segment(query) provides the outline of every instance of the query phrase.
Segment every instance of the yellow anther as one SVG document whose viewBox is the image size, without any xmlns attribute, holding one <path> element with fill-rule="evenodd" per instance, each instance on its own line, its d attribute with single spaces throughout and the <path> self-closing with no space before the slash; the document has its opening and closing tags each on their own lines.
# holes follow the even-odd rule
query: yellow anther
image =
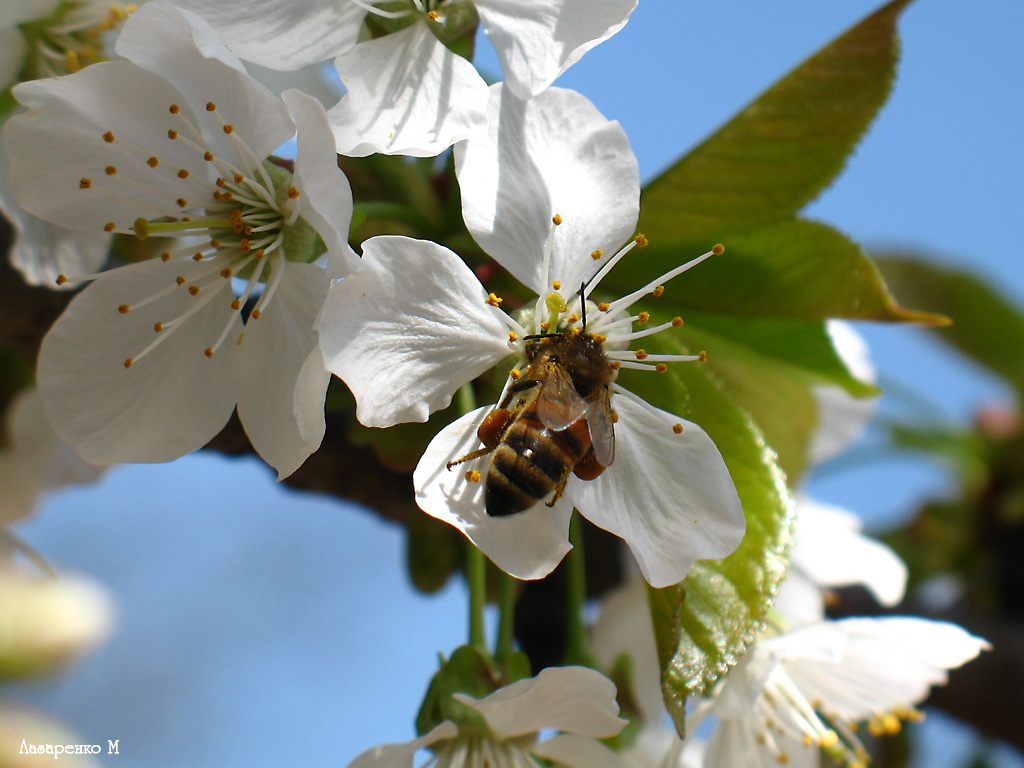
<svg viewBox="0 0 1024 768">
<path fill-rule="evenodd" d="M 643 349 L 635 350 L 635 356 L 637 360 L 643 360 L 648 357 L 648 353 Z"/>
<path fill-rule="evenodd" d="M 179 105 L 175 104 L 172 103 L 169 108 L 169 112 L 172 114 L 177 114 L 181 111 Z"/>
<path fill-rule="evenodd" d="M 214 159 L 214 155 L 211 152 L 207 151 L 204 154 L 204 159 L 208 162 L 212 161 Z"/>
<path fill-rule="evenodd" d="M 117 167 L 110 165 L 105 168 L 105 172 L 108 176 L 117 174 Z"/>
<path fill-rule="evenodd" d="M 299 191 L 292 185 L 287 191 L 287 195 L 289 199 L 297 199 L 300 195 Z"/>
<path fill-rule="evenodd" d="M 200 288 L 195 285 L 191 285 L 193 286 L 189 286 L 188 291 L 190 295 L 195 296 L 200 292 Z"/>
<path fill-rule="evenodd" d="M 244 177 L 241 173 L 236 173 L 233 177 L 235 184 L 239 184 L 240 185 L 244 181 Z"/>
<path fill-rule="evenodd" d="M 225 134 L 229 134 L 233 133 L 233 125 L 229 124 L 225 124 L 222 129 Z"/>
<path fill-rule="evenodd" d="M 241 305 L 240 300 L 236 298 L 236 299 L 231 302 L 231 308 L 234 310 L 239 310 Z"/>
<path fill-rule="evenodd" d="M 133 363 L 134 362 L 132 358 L 127 358 L 124 363 L 124 367 L 127 369 L 131 368 Z"/>
<path fill-rule="evenodd" d="M 213 349 L 209 347 L 204 350 L 205 357 L 206 355 L 208 358 L 212 358 L 213 354 Z"/>
<path fill-rule="evenodd" d="M 221 247 L 221 243 L 217 240 L 215 239 L 211 239 L 210 244 L 211 247 L 215 248 L 219 248 Z"/>
<path fill-rule="evenodd" d="M 896 716 L 892 714 L 886 714 L 882 716 L 882 724 L 887 735 L 897 735 L 902 729 L 902 724 Z"/>
<path fill-rule="evenodd" d="M 242 343 L 244 336 L 244 332 L 245 331 L 241 332 L 236 343 L 239 347 Z"/>
<path fill-rule="evenodd" d="M 186 179 L 189 175 L 189 171 L 185 169 L 181 169 L 177 172 L 177 176 L 181 179 Z"/>
<path fill-rule="evenodd" d="M 513 368 L 509 373 L 510 378 L 514 381 L 517 381 L 521 376 L 521 370 Z"/>
<path fill-rule="evenodd" d="M 176 278 L 176 282 L 179 286 L 185 284 L 186 280 L 183 276 L 179 276 Z"/>
<path fill-rule="evenodd" d="M 168 137 L 168 138 L 173 140 L 177 139 L 178 135 L 177 131 L 173 129 L 169 129 L 167 133 Z"/>
<path fill-rule="evenodd" d="M 557 280 L 551 282 L 552 287 L 556 290 L 560 290 L 561 286 L 561 281 Z"/>
<path fill-rule="evenodd" d="M 591 254 L 591 258 L 594 260 L 599 260 L 603 255 L 603 249 L 595 249 Z"/>
<path fill-rule="evenodd" d="M 509 341 L 512 343 L 516 342 L 518 338 L 517 333 L 513 331 L 510 331 L 508 335 L 509 335 Z"/>
<path fill-rule="evenodd" d="M 704 350 L 702 350 L 698 353 L 699 357 L 699 362 L 706 363 L 707 361 L 707 352 Z"/>
<path fill-rule="evenodd" d="M 612 370 L 614 371 L 618 371 L 621 367 L 621 363 L 618 361 L 610 361 L 609 365 Z"/>
<path fill-rule="evenodd" d="M 69 72 L 78 72 L 82 67 L 76 52 L 72 50 L 67 50 L 65 53 L 65 65 Z"/>
<path fill-rule="evenodd" d="M 571 336 L 575 338 L 582 334 L 582 328 L 578 327 L 573 327 L 570 331 Z M 575 316 L 575 315 L 568 319 L 572 320 Z"/>
<path fill-rule="evenodd" d="M 593 334 L 592 337 L 595 341 L 602 344 L 607 341 L 607 337 L 603 334 Z"/>
<path fill-rule="evenodd" d="M 715 255 L 721 255 L 724 253 L 725 249 L 724 245 L 720 244 L 713 245 L 712 252 Z"/>
<path fill-rule="evenodd" d="M 479 482 L 481 478 L 481 473 L 477 470 L 470 470 L 465 473 L 465 478 L 468 482 L 475 483 Z"/>
<path fill-rule="evenodd" d="M 195 252 L 192 257 L 195 262 L 200 262 L 203 258 L 203 256 L 202 252 Z"/>
<path fill-rule="evenodd" d="M 212 112 L 216 110 L 216 104 L 211 101 L 206 103 L 206 109 L 208 112 Z"/>
<path fill-rule="evenodd" d="M 232 270 L 229 268 L 224 268 L 220 273 L 221 277 L 226 279 L 232 277 Z"/>
<path fill-rule="evenodd" d="M 115 139 L 114 134 L 109 130 L 103 134 L 103 138 L 105 142 L 109 143 L 113 143 Z"/>
<path fill-rule="evenodd" d="M 154 325 L 154 330 L 157 334 L 163 330 L 163 326 L 161 322 L 156 322 Z"/>
<path fill-rule="evenodd" d="M 433 21 L 437 22 L 439 18 L 439 14 L 436 10 L 432 10 L 428 13 L 428 17 L 429 17 L 431 21 Z"/>
<path fill-rule="evenodd" d="M 880 737 L 885 735 L 886 731 L 881 719 L 877 717 L 872 717 L 867 724 L 868 733 L 875 737 Z"/>
<path fill-rule="evenodd" d="M 643 311 L 638 314 L 637 321 L 639 325 L 645 324 L 649 321 L 650 317 L 649 312 Z"/>
<path fill-rule="evenodd" d="M 169 261 L 171 256 L 172 255 L 168 252 L 162 252 L 160 255 L 161 260 L 165 262 Z"/>
<path fill-rule="evenodd" d="M 563 221 L 562 217 L 558 214 L 557 213 L 552 217 L 552 221 L 556 226 L 561 224 Z"/>
<path fill-rule="evenodd" d="M 130 308 L 128 304 L 121 304 L 118 308 L 119 313 L 123 314 L 127 314 L 129 312 Z"/>
<path fill-rule="evenodd" d="M 642 234 L 638 233 L 635 238 L 635 241 L 638 247 L 646 247 L 649 243 L 648 239 Z"/>
<path fill-rule="evenodd" d="M 608 312 L 610 308 L 609 304 L 605 302 L 602 302 L 597 305 L 598 310 L 602 312 Z"/>
<path fill-rule="evenodd" d="M 566 318 L 566 322 L 570 324 L 575 322 L 579 320 L 578 314 L 574 312 Z M 576 330 L 578 329 L 573 329 Z"/>
<path fill-rule="evenodd" d="M 80 189 L 87 189 L 91 188 L 92 183 L 90 179 L 84 177 L 80 179 Z"/>
<path fill-rule="evenodd" d="M 822 748 L 829 749 L 836 745 L 840 739 L 834 730 L 828 730 L 819 738 L 819 744 Z"/>
<path fill-rule="evenodd" d="M 652 292 L 653 297 L 660 297 L 664 293 L 665 287 L 664 285 L 658 285 Z"/>
<path fill-rule="evenodd" d="M 159 159 L 155 156 L 151 156 L 147 161 L 148 165 L 153 168 L 157 167 L 159 163 Z"/>
<path fill-rule="evenodd" d="M 261 310 L 257 308 L 252 311 L 251 315 L 252 319 L 258 320 L 260 318 L 261 314 Z"/>
<path fill-rule="evenodd" d="M 544 321 L 539 324 L 541 331 L 545 333 L 550 329 L 550 322 L 546 321 Z"/>
<path fill-rule="evenodd" d="M 780 751 L 776 756 L 777 761 L 781 764 L 789 764 L 789 757 L 787 753 Z"/>
<path fill-rule="evenodd" d="M 181 208 L 186 208 L 188 204 L 185 198 L 179 198 L 176 200 L 176 204 Z"/>
<path fill-rule="evenodd" d="M 60 286 L 67 282 L 67 277 L 63 274 L 59 274 L 55 282 L 59 286 Z"/>
<path fill-rule="evenodd" d="M 116 224 L 113 222 L 108 222 L 104 227 L 104 231 L 109 232 L 113 232 L 116 228 Z"/>
<path fill-rule="evenodd" d="M 684 322 L 682 318 L 677 316 L 672 319 L 671 323 L 673 327 L 677 328 L 682 326 Z"/>
<path fill-rule="evenodd" d="M 486 303 L 491 306 L 498 307 L 502 303 L 503 299 L 499 297 L 491 291 L 488 296 Z"/>
<path fill-rule="evenodd" d="M 667 367 L 664 363 L 660 363 L 655 366 L 655 371 L 659 373 L 663 373 L 667 372 Z"/>
</svg>

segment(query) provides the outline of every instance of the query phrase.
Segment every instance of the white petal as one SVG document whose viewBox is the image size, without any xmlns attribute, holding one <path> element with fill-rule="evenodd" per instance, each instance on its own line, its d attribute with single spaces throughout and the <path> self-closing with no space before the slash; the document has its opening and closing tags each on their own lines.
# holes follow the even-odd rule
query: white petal
<svg viewBox="0 0 1024 768">
<path fill-rule="evenodd" d="M 628 654 L 632 662 L 632 692 L 645 723 L 659 723 L 665 712 L 661 689 L 661 672 L 645 585 L 638 575 L 627 584 L 606 595 L 601 603 L 601 612 L 592 629 L 591 638 L 591 651 L 604 669 L 611 669 L 621 654 Z"/>
<path fill-rule="evenodd" d="M 836 587 L 863 584 L 883 606 L 893 606 L 900 602 L 904 594 L 907 578 L 907 567 L 899 556 L 888 546 L 860 533 L 861 524 L 859 518 L 846 510 L 816 502 L 806 497 L 797 497 L 796 543 L 791 555 L 791 563 L 823 587 Z"/>
<path fill-rule="evenodd" d="M 530 750 L 535 755 L 548 759 L 559 765 L 571 766 L 573 768 L 621 768 L 622 764 L 616 753 L 595 739 L 573 734 L 562 734 L 543 742 L 533 745 Z"/>
<path fill-rule="evenodd" d="M 347 178 L 337 165 L 334 141 L 326 111 L 317 100 L 299 90 L 291 90 L 282 94 L 282 99 L 288 108 L 297 127 L 297 152 L 295 164 L 295 183 L 301 194 L 299 199 L 300 215 L 319 233 L 327 248 L 328 260 L 332 263 L 331 276 L 335 278 L 347 275 L 359 266 L 359 259 L 348 244 L 348 236 L 353 210 L 352 194 Z"/>
<path fill-rule="evenodd" d="M 612 403 L 619 417 L 616 427 L 616 452 L 614 464 L 594 481 L 577 483 L 572 491 L 576 506 L 591 522 L 623 538 L 629 545 L 646 579 L 653 587 L 665 587 L 682 581 L 696 559 L 724 558 L 738 546 L 746 529 L 743 511 L 732 479 L 718 450 L 708 435 L 697 425 L 650 406 L 634 396 L 614 394 Z M 682 432 L 676 435 L 672 426 L 682 424 Z"/>
<path fill-rule="evenodd" d="M 155 462 L 172 460 L 199 448 L 219 432 L 229 418 L 235 403 L 230 378 L 233 344 L 226 344 L 210 359 L 203 351 L 215 343 L 228 323 L 238 323 L 228 292 L 216 296 L 176 331 L 163 330 L 168 335 L 159 346 L 126 370 L 125 359 L 137 357 L 156 337 L 154 322 L 168 322 L 205 297 L 203 292 L 194 297 L 187 292 L 187 283 L 151 304 L 120 314 L 119 304 L 133 305 L 174 283 L 176 275 L 187 278 L 208 266 L 190 260 L 166 263 L 157 259 L 105 274 L 75 297 L 42 342 L 38 370 L 38 385 L 47 415 L 61 439 L 72 444 L 86 461 L 99 464 L 127 461 Z"/>
<path fill-rule="evenodd" d="M 3 16 L 0 20 L 0 28 L 7 29 L 27 21 L 43 18 L 49 15 L 58 7 L 60 0 L 5 0 Z"/>
<path fill-rule="evenodd" d="M 585 97 L 573 91 L 552 88 L 528 102 L 519 99 L 499 84 L 491 87 L 489 130 L 455 147 L 456 171 L 462 193 L 463 217 L 474 239 L 505 268 L 540 295 L 550 290 L 548 280 L 585 280 L 602 265 L 588 256 L 597 249 L 605 250 L 609 257 L 633 235 L 639 211 L 639 175 L 637 163 L 621 125 L 605 119 Z M 549 275 L 543 274 L 544 254 L 552 237 Z M 557 213 L 563 221 L 552 233 L 552 218 Z"/>
<path fill-rule="evenodd" d="M 818 425 L 808 450 L 810 463 L 819 463 L 837 455 L 859 439 L 877 409 L 878 397 L 853 397 L 841 387 L 820 386 L 813 389 L 818 408 Z M 877 373 L 870 359 L 868 346 L 849 324 L 838 320 L 830 320 L 825 324 L 833 345 L 846 366 L 855 377 L 867 383 L 874 383 L 877 379 Z"/>
<path fill-rule="evenodd" d="M 196 114 L 203 117 L 201 124 L 215 155 L 232 158 L 236 166 L 249 170 L 252 164 L 251 159 L 237 152 L 234 143 L 223 133 L 221 120 L 233 125 L 236 132 L 261 160 L 294 135 L 294 127 L 283 104 L 267 89 L 246 73 L 241 63 L 224 46 L 217 34 L 203 18 L 159 0 L 149 0 L 128 18 L 118 39 L 116 51 L 134 63 L 161 76 L 173 85 Z M 219 118 L 206 114 L 206 104 L 215 103 Z"/>
<path fill-rule="evenodd" d="M 14 28 L 0 29 L 0 90 L 5 89 L 17 80 L 23 66 L 28 49 L 27 43 L 20 29 Z"/>
<path fill-rule="evenodd" d="M 330 375 L 322 365 L 314 323 L 327 295 L 329 280 L 323 269 L 311 264 L 288 263 L 282 267 L 285 271 L 274 298 L 266 306 L 258 319 L 249 318 L 235 357 L 234 382 L 239 417 L 257 453 L 278 471 L 278 480 L 286 477 L 296 470 L 320 446 L 325 430 L 323 407 Z"/>
<path fill-rule="evenodd" d="M 127 62 L 106 62 L 92 65 L 73 75 L 33 81 L 15 86 L 14 94 L 28 110 L 10 118 L 2 135 L 10 164 L 9 182 L 20 204 L 31 213 L 63 226 L 99 235 L 108 221 L 130 229 L 138 217 L 149 218 L 179 212 L 175 199 L 193 197 L 206 177 L 207 165 L 201 154 L 180 141 L 169 140 L 169 104 L 181 102 L 181 95 L 160 77 Z M 157 156 L 161 166 L 152 169 L 145 161 L 149 155 Z M 182 180 L 175 174 L 178 167 L 187 170 L 193 178 Z M 187 105 L 181 103 L 181 113 L 195 121 Z M 116 139 L 110 144 L 103 139 L 108 130 Z M 82 189 L 81 179 L 91 180 L 91 188 Z M 106 173 L 107 166 L 117 169 L 111 176 Z"/>
<path fill-rule="evenodd" d="M 703 766 L 707 768 L 778 768 L 784 762 L 760 740 L 754 729 L 754 721 L 750 719 L 730 719 L 719 722 L 708 743 Z M 777 732 L 772 732 L 772 737 L 786 757 L 784 765 L 796 768 L 816 768 L 820 765 L 819 752 L 816 747 L 809 747 L 794 739 Z"/>
<path fill-rule="evenodd" d="M 424 23 L 417 23 L 407 29 L 365 42 L 335 61 L 348 93 L 329 113 L 339 153 L 351 156 L 364 156 L 375 152 L 426 157 L 437 155 L 452 144 L 481 132 L 486 128 L 487 87 L 473 65 L 441 44 Z"/>
<path fill-rule="evenodd" d="M 320 324 L 322 350 L 329 369 L 345 381 L 356 397 L 358 419 L 367 426 L 386 427 L 401 422 L 426 421 L 429 413 L 447 407 L 455 391 L 510 354 L 507 327 L 499 310 L 486 304 L 487 294 L 477 278 L 458 256 L 434 242 L 384 235 L 364 241 L 360 269 L 332 288 Z"/>
<path fill-rule="evenodd" d="M 216 0 L 177 0 L 177 4 L 201 14 L 220 32 L 229 47 L 241 58 L 277 70 L 294 70 L 333 58 L 355 45 L 366 11 L 353 3 L 334 0 L 303 0 L 299 2 L 281 2 L 277 0 L 233 0 L 227 3 Z"/>
<path fill-rule="evenodd" d="M 95 482 L 103 474 L 104 468 L 85 463 L 69 445 L 60 440 L 45 414 L 39 394 L 36 390 L 26 390 L 15 397 L 9 407 L 9 427 L 12 445 L 38 481 L 41 489 L 53 489 L 72 484 L 83 484 Z M 7 490 L 7 486 L 0 483 L 0 488 Z"/>
<path fill-rule="evenodd" d="M 568 0 L 477 0 L 476 4 L 483 27 L 501 62 L 506 83 L 518 97 L 525 99 L 537 95 L 586 52 L 621 29 L 636 6 L 636 0 L 589 0 L 585 4 Z"/>
<path fill-rule="evenodd" d="M 549 729 L 598 738 L 614 736 L 619 733 L 627 721 L 618 717 L 619 708 L 615 698 L 616 690 L 611 680 L 595 670 L 580 666 L 546 667 L 537 676 L 512 683 L 478 700 L 466 694 L 457 693 L 453 696 L 461 702 L 473 707 L 483 715 L 494 734 L 501 740 Z"/>
<path fill-rule="evenodd" d="M 88 274 L 98 271 L 107 260 L 111 237 L 108 233 L 88 234 L 63 228 L 39 218 L 20 208 L 7 182 L 7 154 L 0 149 L 0 209 L 12 225 L 14 235 L 9 255 L 12 266 L 19 270 L 27 283 L 55 288 L 58 276 Z"/>
<path fill-rule="evenodd" d="M 568 528 L 573 505 L 565 496 L 549 509 L 542 500 L 525 512 L 505 517 L 490 517 L 484 512 L 483 482 L 469 483 L 465 472 L 476 469 L 485 479 L 488 460 L 486 456 L 447 470 L 446 463 L 481 447 L 476 430 L 492 406 L 486 406 L 469 413 L 447 426 L 431 441 L 416 467 L 413 478 L 418 506 L 432 516 L 452 525 L 461 531 L 500 568 L 516 578 L 526 580 L 543 578 L 555 568 L 571 547 L 568 541 Z"/>
<path fill-rule="evenodd" d="M 867 636 L 881 636 L 912 650 L 928 663 L 943 669 L 957 668 L 974 658 L 983 650 L 990 649 L 990 644 L 983 639 L 972 635 L 953 623 L 911 617 L 893 616 L 876 619 L 850 618 L 838 621 L 838 625 L 854 637 Z"/>
<path fill-rule="evenodd" d="M 349 764 L 348 768 L 411 768 L 415 754 L 418 750 L 426 747 L 440 740 L 454 738 L 457 734 L 459 729 L 450 721 L 443 721 L 426 734 L 409 742 L 384 744 L 370 749 L 359 755 Z"/>
<path fill-rule="evenodd" d="M 825 617 L 824 593 L 817 582 L 807 577 L 799 568 L 791 567 L 773 601 L 773 609 L 783 617 L 788 626 L 793 627 L 820 621 Z"/>
</svg>

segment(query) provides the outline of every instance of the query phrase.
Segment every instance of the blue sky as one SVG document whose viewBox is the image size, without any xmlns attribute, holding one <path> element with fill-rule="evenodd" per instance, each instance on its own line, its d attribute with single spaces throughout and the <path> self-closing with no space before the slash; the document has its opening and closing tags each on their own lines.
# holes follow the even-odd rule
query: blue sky
<svg viewBox="0 0 1024 768">
<path fill-rule="evenodd" d="M 202 454 L 169 465 L 118 467 L 99 486 L 54 496 L 22 533 L 56 565 L 95 576 L 112 587 L 121 608 L 119 628 L 111 642 L 59 680 L 7 692 L 64 718 L 91 744 L 119 738 L 122 764 L 145 768 L 233 765 L 343 766 L 364 747 L 412 736 L 412 720 L 439 653 L 465 641 L 465 599 L 459 583 L 428 599 L 411 592 L 405 577 L 401 531 L 338 501 L 286 491 L 260 463 Z M 894 95 L 836 183 L 805 211 L 869 245 L 910 245 L 988 276 L 1024 305 L 1024 151 L 1024 62 L 1019 43 L 1024 7 L 1018 0 L 919 0 L 903 16 L 904 51 Z M 877 5 L 863 0 L 687 3 L 670 0 L 643 0 L 624 32 L 586 55 L 557 85 L 578 89 L 626 128 L 646 179 L 698 142 L 785 72 Z M 914 387 L 963 424 L 978 404 L 1009 396 L 995 381 L 954 357 L 915 329 L 862 326 L 882 375 Z M 946 478 L 920 462 L 907 460 L 831 474 L 811 487 L 825 499 L 862 512 L 879 525 L 906 515 L 915 499 L 942 488 Z M 498 71 L 484 50 L 483 66 Z"/>
</svg>

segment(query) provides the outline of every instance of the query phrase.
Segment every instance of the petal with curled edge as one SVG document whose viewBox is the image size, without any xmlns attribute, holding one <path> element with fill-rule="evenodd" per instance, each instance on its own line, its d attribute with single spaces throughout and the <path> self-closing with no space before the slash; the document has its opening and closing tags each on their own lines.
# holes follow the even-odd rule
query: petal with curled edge
<svg viewBox="0 0 1024 768">
<path fill-rule="evenodd" d="M 384 744 L 372 748 L 360 754 L 349 764 L 347 768 L 412 768 L 415 755 L 418 750 L 425 748 L 441 740 L 454 738 L 458 733 L 458 729 L 455 724 L 450 721 L 443 721 L 426 734 L 416 739 L 406 742 Z"/>
<path fill-rule="evenodd" d="M 445 47 L 424 24 L 418 23 L 404 30 L 361 43 L 349 53 L 338 57 L 335 63 L 348 92 L 329 113 L 339 154 L 363 156 L 376 153 L 434 157 L 453 144 L 483 131 L 487 125 L 486 106 L 488 98 L 487 86 L 472 64 Z"/>
<path fill-rule="evenodd" d="M 456 172 L 462 193 L 463 217 L 472 236 L 487 253 L 540 296 L 552 290 L 547 281 L 561 280 L 570 291 L 596 272 L 603 262 L 588 257 L 599 249 L 610 255 L 633 236 L 638 216 L 640 190 L 638 165 L 622 127 L 607 119 L 581 93 L 555 87 L 526 102 L 499 84 L 491 86 L 488 105 L 489 129 L 455 146 Z M 549 274 L 544 274 L 544 254 L 551 248 Z M 562 224 L 553 228 L 552 216 L 559 214 Z"/>
<path fill-rule="evenodd" d="M 448 406 L 456 390 L 509 355 L 508 329 L 499 310 L 487 304 L 488 294 L 468 266 L 455 253 L 433 242 L 397 236 L 379 236 L 363 242 L 363 256 L 357 271 L 331 288 L 320 323 L 321 344 L 328 369 L 344 380 L 356 397 L 358 418 L 366 426 L 387 427 L 401 422 L 426 421 L 430 413 Z"/>
<path fill-rule="evenodd" d="M 589 50 L 618 32 L 625 24 L 637 4 L 636 0 L 589 0 L 585 4 L 568 0 L 475 0 L 484 31 L 494 48 L 502 65 L 505 81 L 517 96 L 526 99 L 535 96 L 548 87 L 563 72 Z"/>
<path fill-rule="evenodd" d="M 628 721 L 618 717 L 619 711 L 614 683 L 596 670 L 580 666 L 546 667 L 537 676 L 512 683 L 478 700 L 464 693 L 455 693 L 455 698 L 481 713 L 497 738 L 504 740 L 549 729 L 598 738 L 609 737 L 618 734 Z"/>
<path fill-rule="evenodd" d="M 647 580 L 653 587 L 664 587 L 681 582 L 697 559 L 717 559 L 729 555 L 739 544 L 745 532 L 745 520 L 736 489 L 721 454 L 709 436 L 699 426 L 651 406 L 639 398 L 616 387 L 612 405 L 619 418 L 616 424 L 616 454 L 614 464 L 594 480 L 570 487 L 576 506 L 591 522 L 626 540 Z M 682 425 L 682 432 L 675 432 L 673 426 Z"/>
<path fill-rule="evenodd" d="M 573 504 L 565 494 L 551 509 L 542 500 L 526 511 L 506 517 L 489 517 L 484 510 L 484 487 L 489 455 L 447 469 L 446 464 L 482 447 L 476 429 L 494 406 L 484 406 L 461 417 L 447 426 L 430 442 L 413 475 L 417 504 L 426 513 L 457 528 L 500 568 L 516 578 L 526 580 L 543 578 L 555 568 L 572 546 L 568 543 L 568 528 Z M 465 474 L 473 469 L 481 473 L 479 482 L 468 482 Z"/>
<path fill-rule="evenodd" d="M 241 58 L 275 70 L 290 71 L 331 59 L 349 50 L 356 44 L 367 11 L 355 3 L 332 0 L 302 0 L 298 2 L 281 2 L 277 0 L 232 0 L 228 3 L 217 0 L 176 0 L 176 4 L 200 14 L 222 35 L 227 45 Z"/>
</svg>

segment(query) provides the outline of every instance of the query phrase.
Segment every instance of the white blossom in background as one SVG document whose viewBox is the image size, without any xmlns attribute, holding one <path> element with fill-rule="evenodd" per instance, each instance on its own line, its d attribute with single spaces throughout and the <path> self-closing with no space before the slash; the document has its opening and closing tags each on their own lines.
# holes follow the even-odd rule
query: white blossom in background
<svg viewBox="0 0 1024 768">
<path fill-rule="evenodd" d="M 84 462 L 70 446 L 60 440 L 44 414 L 38 393 L 33 389 L 15 395 L 9 405 L 2 437 L 0 441 L 0 488 L 4 489 L 0 497 L 0 526 L 5 526 L 28 517 L 38 505 L 42 493 L 71 485 L 92 483 L 99 479 L 105 469 Z"/>
<path fill-rule="evenodd" d="M 535 306 L 517 319 L 503 312 L 460 258 L 441 245 L 402 237 L 376 237 L 365 242 L 359 270 L 333 287 L 321 321 L 321 339 L 327 366 L 347 383 L 355 395 L 359 421 L 380 428 L 404 421 L 425 421 L 430 412 L 446 407 L 459 387 L 514 354 L 511 382 L 524 361 L 524 340 L 550 321 L 552 294 L 566 306 L 550 326 L 551 331 L 581 328 L 580 284 L 588 279 L 588 296 L 608 270 L 643 238 L 631 240 L 638 215 L 639 180 L 636 162 L 620 125 L 607 121 L 582 95 L 555 88 L 525 103 L 499 85 L 492 88 L 490 133 L 455 147 L 466 225 L 479 244 L 538 295 Z M 568 550 L 568 523 L 574 506 L 592 522 L 626 540 L 650 584 L 661 587 L 681 581 L 696 559 L 725 557 L 742 539 L 746 523 L 732 479 L 714 443 L 699 426 L 656 408 L 614 383 L 610 403 L 617 414 L 615 462 L 596 479 L 584 482 L 573 475 L 553 509 L 541 501 L 522 513 L 499 518 L 484 512 L 483 483 L 472 480 L 474 470 L 485 476 L 487 456 L 449 470 L 445 464 L 479 447 L 476 429 L 493 406 L 478 408 L 445 427 L 431 442 L 413 474 L 418 505 L 430 514 L 457 527 L 498 566 L 517 578 L 536 579 L 549 574 Z M 697 258 L 617 301 L 589 305 L 586 332 L 605 336 L 604 350 L 614 364 L 656 372 L 672 361 L 697 361 L 698 355 L 650 355 L 627 347 L 636 339 L 673 328 L 677 321 L 646 328 L 647 317 L 629 314 L 631 304 L 703 259 Z"/>
<path fill-rule="evenodd" d="M 636 0 L 474 0 L 407 0 L 403 3 L 374 3 L 363 0 L 307 0 L 301 3 L 276 0 L 235 0 L 229 4 L 212 0 L 182 0 L 182 4 L 204 15 L 224 36 L 228 44 L 241 58 L 276 69 L 291 70 L 332 57 L 348 93 L 330 113 L 339 153 L 356 156 L 378 153 L 432 156 L 486 128 L 487 85 L 471 63 L 447 48 L 441 41 L 469 31 L 478 17 L 500 60 L 508 86 L 521 98 L 531 98 L 544 90 L 585 52 L 622 29 L 636 5 Z M 360 40 L 360 32 L 368 15 L 390 32 L 374 39 Z"/>
<path fill-rule="evenodd" d="M 485 765 L 518 768 L 538 765 L 537 758 L 573 768 L 617 768 L 620 764 L 617 755 L 597 740 L 617 735 L 627 722 L 619 717 L 614 684 L 598 672 L 586 667 L 547 667 L 536 676 L 510 684 L 481 699 L 458 693 L 453 697 L 480 715 L 486 724 L 486 729 L 472 726 L 460 726 L 449 720 L 443 721 L 426 734 L 409 742 L 386 744 L 368 750 L 351 762 L 348 768 L 412 768 L 416 751 L 429 747 L 434 754 L 427 764 L 441 768 L 468 768 Z M 543 740 L 537 739 L 541 731 L 555 734 Z"/>
<path fill-rule="evenodd" d="M 333 275 L 345 274 L 358 261 L 346 243 L 353 202 L 347 181 L 336 166 L 333 140 L 323 107 L 313 98 L 294 90 L 278 99 L 250 76 L 201 19 L 160 0 L 153 0 L 131 15 L 118 40 L 117 52 L 127 60 L 95 64 L 74 75 L 21 84 L 13 92 L 27 110 L 11 118 L 3 135 L 12 185 L 22 206 L 41 218 L 87 233 L 115 232 L 169 243 L 157 258 L 96 275 L 70 275 L 67 280 L 89 282 L 45 337 L 40 354 L 38 384 L 46 411 L 60 437 L 92 463 L 171 460 L 202 446 L 224 426 L 235 407 L 255 450 L 283 476 L 292 473 L 319 445 L 324 432 L 323 403 L 329 376 L 323 366 L 314 324 Z M 295 165 L 271 161 L 274 149 L 297 136 Z M 310 263 L 325 248 L 329 270 Z"/>
<path fill-rule="evenodd" d="M 706 748 L 704 768 L 732 768 L 736 766 L 775 768 L 781 763 L 794 766 L 819 766 L 821 749 L 842 765 L 864 765 L 869 759 L 856 733 L 856 724 L 866 721 L 873 736 L 899 732 L 902 720 L 922 717 L 913 706 L 924 699 L 932 686 L 946 684 L 949 670 L 960 667 L 990 645 L 953 624 L 911 617 L 854 618 L 810 624 L 757 643 L 716 688 L 713 697 L 700 704 L 686 723 L 690 733 L 710 714 L 718 720 Z"/>
</svg>

